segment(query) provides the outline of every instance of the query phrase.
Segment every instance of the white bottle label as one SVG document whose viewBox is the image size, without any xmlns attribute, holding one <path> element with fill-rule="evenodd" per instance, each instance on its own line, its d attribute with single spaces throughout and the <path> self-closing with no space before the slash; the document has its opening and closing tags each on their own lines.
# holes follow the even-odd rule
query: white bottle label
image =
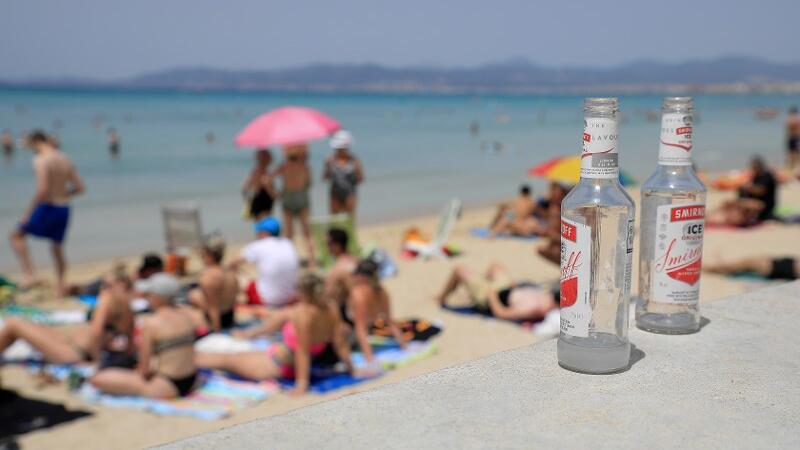
<svg viewBox="0 0 800 450">
<path fill-rule="evenodd" d="M 561 217 L 561 253 L 560 302 L 560 328 L 562 333 L 578 337 L 587 337 L 592 313 L 590 302 L 591 266 L 591 230 L 589 226 L 568 220 Z"/>
<path fill-rule="evenodd" d="M 583 149 L 581 157 L 581 178 L 606 178 L 613 179 L 619 177 L 618 164 L 618 152 L 617 148 L 618 140 L 617 120 L 609 118 L 585 118 L 585 124 L 583 136 Z"/>
<path fill-rule="evenodd" d="M 665 113 L 662 115 L 661 136 L 658 161 L 660 165 L 691 165 L 692 134 L 693 130 L 693 121 L 692 114 Z"/>
<path fill-rule="evenodd" d="M 664 205 L 657 207 L 657 217 L 655 243 L 655 259 L 652 266 L 651 277 L 651 301 L 659 303 L 693 305 L 698 302 L 701 270 L 705 209 L 704 204 L 687 204 L 679 206 Z"/>
</svg>

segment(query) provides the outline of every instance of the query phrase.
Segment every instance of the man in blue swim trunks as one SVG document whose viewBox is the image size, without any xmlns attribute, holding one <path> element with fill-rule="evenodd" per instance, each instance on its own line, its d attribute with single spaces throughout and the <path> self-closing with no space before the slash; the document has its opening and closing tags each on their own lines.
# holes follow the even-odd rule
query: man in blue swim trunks
<svg viewBox="0 0 800 450">
<path fill-rule="evenodd" d="M 26 235 L 47 239 L 51 241 L 57 281 L 57 292 L 59 296 L 65 295 L 66 261 L 62 246 L 68 226 L 70 213 L 69 200 L 84 191 L 84 185 L 76 169 L 67 156 L 53 146 L 45 133 L 38 130 L 29 135 L 29 144 L 34 152 L 33 167 L 36 180 L 36 192 L 18 227 L 10 234 L 10 242 L 19 259 L 24 278 L 21 287 L 31 287 L 37 283 L 33 266 L 26 241 Z"/>
</svg>

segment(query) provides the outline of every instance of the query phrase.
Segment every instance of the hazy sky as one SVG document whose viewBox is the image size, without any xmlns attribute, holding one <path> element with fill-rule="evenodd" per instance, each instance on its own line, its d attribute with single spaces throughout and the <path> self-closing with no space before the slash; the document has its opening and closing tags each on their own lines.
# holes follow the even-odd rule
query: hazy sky
<svg viewBox="0 0 800 450">
<path fill-rule="evenodd" d="M 374 62 L 392 65 L 436 64 L 444 66 L 473 65 L 521 56 L 546 65 L 580 65 L 605 66 L 642 58 L 676 61 L 733 54 L 761 56 L 774 61 L 800 61 L 800 0 L 715 1 L 691 0 L 593 0 L 506 1 L 366 0 L 281 1 L 257 0 L 135 0 L 0 0 L 0 79 L 21 79 L 27 77 L 80 76 L 108 79 L 179 66 L 201 65 L 235 69 L 244 68 L 264 69 L 299 65 L 311 62 Z"/>
</svg>

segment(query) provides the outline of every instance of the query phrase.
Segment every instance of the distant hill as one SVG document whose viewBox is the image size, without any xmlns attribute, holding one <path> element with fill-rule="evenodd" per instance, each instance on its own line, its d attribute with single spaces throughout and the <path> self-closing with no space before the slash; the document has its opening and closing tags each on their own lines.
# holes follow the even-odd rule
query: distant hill
<svg viewBox="0 0 800 450">
<path fill-rule="evenodd" d="M 753 89 L 770 90 L 800 90 L 800 64 L 783 64 L 750 57 L 725 57 L 711 60 L 696 60 L 679 63 L 667 63 L 643 60 L 608 68 L 574 67 L 548 67 L 519 59 L 467 68 L 408 67 L 395 68 L 372 64 L 315 64 L 294 68 L 270 70 L 228 70 L 203 67 L 186 67 L 144 74 L 130 79 L 111 82 L 69 79 L 0 83 L 9 86 L 193 90 L 281 91 L 418 92 L 574 92 L 610 89 L 625 91 L 681 90 L 690 91 L 737 91 Z"/>
</svg>

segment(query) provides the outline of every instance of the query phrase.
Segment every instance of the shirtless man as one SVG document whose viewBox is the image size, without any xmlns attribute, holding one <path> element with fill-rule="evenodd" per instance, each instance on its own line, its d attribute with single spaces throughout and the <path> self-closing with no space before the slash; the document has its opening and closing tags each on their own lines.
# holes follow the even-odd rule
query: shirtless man
<svg viewBox="0 0 800 450">
<path fill-rule="evenodd" d="M 793 106 L 789 108 L 787 119 L 785 123 L 787 138 L 787 165 L 790 170 L 794 170 L 800 161 L 800 114 L 798 114 L 798 106 Z"/>
<path fill-rule="evenodd" d="M 316 267 L 316 262 L 309 221 L 310 207 L 309 191 L 311 186 L 312 178 L 310 169 L 307 163 L 308 153 L 308 147 L 305 144 L 287 147 L 285 151 L 285 160 L 277 169 L 276 174 L 282 181 L 281 199 L 284 216 L 285 235 L 288 239 L 293 240 L 294 234 L 294 219 L 299 219 L 307 247 L 309 262 L 312 268 Z"/>
<path fill-rule="evenodd" d="M 543 235 L 549 239 L 537 248 L 538 254 L 548 260 L 558 265 L 560 264 L 561 241 L 561 204 L 569 189 L 557 183 L 551 184 L 551 193 L 548 208 L 546 214 L 546 230 Z"/>
<path fill-rule="evenodd" d="M 30 287 L 36 284 L 35 274 L 26 241 L 26 234 L 50 240 L 52 244 L 52 253 L 55 265 L 57 284 L 57 294 L 62 297 L 65 293 L 66 285 L 65 281 L 67 265 L 62 246 L 68 226 L 70 213 L 69 200 L 84 191 L 84 184 L 72 162 L 62 153 L 51 145 L 46 134 L 41 131 L 34 131 L 29 138 L 29 143 L 34 152 L 33 167 L 36 179 L 36 192 L 29 207 L 21 218 L 19 227 L 11 233 L 10 240 L 12 247 L 19 258 L 24 278 L 22 283 L 22 287 Z"/>
<path fill-rule="evenodd" d="M 347 302 L 349 287 L 349 280 L 358 262 L 358 258 L 347 251 L 349 237 L 344 230 L 336 228 L 328 229 L 327 240 L 327 244 L 330 254 L 334 257 L 335 261 L 333 266 L 328 273 L 325 279 L 325 294 L 326 298 L 334 300 L 339 306 Z"/>
<path fill-rule="evenodd" d="M 13 155 L 14 151 L 14 141 L 12 133 L 8 130 L 4 130 L 0 136 L 0 146 L 2 146 L 3 154 L 6 159 L 10 159 Z"/>
<path fill-rule="evenodd" d="M 220 238 L 215 237 L 207 240 L 201 251 L 201 257 L 205 267 L 199 276 L 198 287 L 189 292 L 189 302 L 203 312 L 213 331 L 218 331 L 231 328 L 235 325 L 234 310 L 238 294 L 240 290 L 236 272 L 222 265 L 225 251 L 225 242 Z"/>
<path fill-rule="evenodd" d="M 527 236 L 537 234 L 540 228 L 540 223 L 533 215 L 539 211 L 539 206 L 536 201 L 532 198 L 530 187 L 524 184 L 520 189 L 519 195 L 515 198 L 498 206 L 496 215 L 490 226 L 490 235 L 495 236 L 502 233 L 510 233 L 514 235 Z"/>
</svg>

